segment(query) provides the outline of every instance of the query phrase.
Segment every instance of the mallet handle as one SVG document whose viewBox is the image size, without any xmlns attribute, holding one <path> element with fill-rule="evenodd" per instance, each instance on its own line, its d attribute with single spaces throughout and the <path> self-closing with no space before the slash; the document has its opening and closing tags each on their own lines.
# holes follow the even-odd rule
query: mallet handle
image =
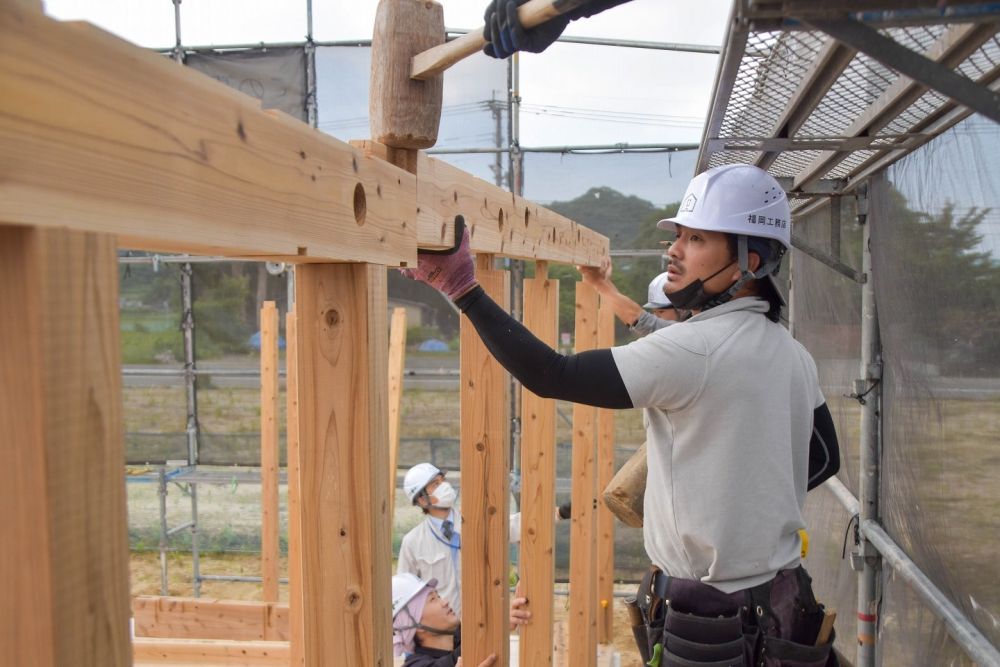
<svg viewBox="0 0 1000 667">
<path fill-rule="evenodd" d="M 410 78 L 420 80 L 425 80 L 439 74 L 457 62 L 481 50 L 487 44 L 481 28 L 463 35 L 459 38 L 432 48 L 418 54 L 412 58 Z M 530 0 L 518 8 L 518 16 L 523 27 L 530 29 L 558 16 L 584 5 L 587 0 Z"/>
</svg>

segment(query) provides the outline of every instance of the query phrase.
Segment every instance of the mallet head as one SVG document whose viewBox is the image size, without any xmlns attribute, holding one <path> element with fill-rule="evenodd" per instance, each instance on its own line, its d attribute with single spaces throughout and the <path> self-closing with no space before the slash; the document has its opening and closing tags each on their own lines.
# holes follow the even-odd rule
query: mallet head
<svg viewBox="0 0 1000 667">
<path fill-rule="evenodd" d="M 416 54 L 445 42 L 443 10 L 440 4 L 431 0 L 381 0 L 378 6 L 373 33 L 371 81 L 369 102 L 371 135 L 373 140 L 394 148 L 417 149 L 429 148 L 436 143 L 442 106 L 443 76 L 439 74 L 426 81 L 410 79 L 411 60 Z"/>
</svg>

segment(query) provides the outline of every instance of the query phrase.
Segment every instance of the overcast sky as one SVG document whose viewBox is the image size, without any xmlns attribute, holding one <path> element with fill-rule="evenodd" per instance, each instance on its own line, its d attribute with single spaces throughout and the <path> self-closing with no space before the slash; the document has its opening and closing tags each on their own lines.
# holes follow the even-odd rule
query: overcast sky
<svg viewBox="0 0 1000 667">
<path fill-rule="evenodd" d="M 541 55 L 526 54 L 521 61 L 521 93 L 525 107 L 522 113 L 521 140 L 523 145 L 558 145 L 588 143 L 667 143 L 699 141 L 718 59 L 712 55 L 558 44 Z M 598 37 L 714 45 L 721 43 L 731 0 L 635 0 L 627 4 L 570 25 L 566 34 Z M 184 0 L 181 5 L 181 31 L 183 44 L 193 46 L 302 40 L 306 32 L 306 3 L 287 0 Z M 172 0 L 45 0 L 47 12 L 61 19 L 85 19 L 145 47 L 168 47 L 174 44 L 174 17 Z M 370 39 L 377 0 L 314 1 L 314 35 L 317 40 Z M 485 0 L 442 0 L 447 27 L 470 28 L 481 26 Z"/>
</svg>

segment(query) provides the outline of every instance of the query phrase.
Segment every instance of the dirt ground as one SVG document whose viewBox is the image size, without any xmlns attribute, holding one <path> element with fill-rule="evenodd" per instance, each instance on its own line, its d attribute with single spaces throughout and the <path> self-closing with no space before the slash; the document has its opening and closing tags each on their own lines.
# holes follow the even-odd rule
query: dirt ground
<svg viewBox="0 0 1000 667">
<path fill-rule="evenodd" d="M 260 576 L 260 560 L 257 554 L 209 554 L 201 554 L 200 563 L 202 574 L 221 574 L 245 576 Z M 130 564 L 131 574 L 131 589 L 133 595 L 160 595 L 160 569 L 158 552 L 132 552 Z M 621 667 L 642 667 L 633 641 L 626 611 L 620 598 L 615 601 L 613 623 L 613 644 L 621 656 Z M 202 582 L 201 597 L 238 600 L 261 600 L 261 585 L 256 583 L 230 582 Z M 193 594 L 191 561 L 190 554 L 172 553 L 168 556 L 169 587 L 167 592 L 172 596 L 189 596 Z M 557 594 L 554 599 L 556 621 L 565 620 L 568 616 L 568 596 Z M 288 587 L 282 584 L 279 589 L 279 600 L 287 601 Z M 634 586 L 623 585 L 616 587 L 616 592 L 634 593 Z M 283 557 L 278 565 L 282 576 L 286 576 L 287 562 Z"/>
</svg>

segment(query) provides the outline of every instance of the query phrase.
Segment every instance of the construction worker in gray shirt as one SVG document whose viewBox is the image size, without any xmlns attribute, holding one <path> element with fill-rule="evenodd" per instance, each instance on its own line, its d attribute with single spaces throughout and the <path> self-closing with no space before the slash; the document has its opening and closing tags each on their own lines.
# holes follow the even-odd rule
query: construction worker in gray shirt
<svg viewBox="0 0 1000 667">
<path fill-rule="evenodd" d="M 645 495 L 644 542 L 649 559 L 655 566 L 641 592 L 650 643 L 664 664 L 756 665 L 767 659 L 814 665 L 837 665 L 830 636 L 821 634 L 825 613 L 813 595 L 810 579 L 799 562 L 806 490 L 839 470 L 839 451 L 832 419 L 819 385 L 815 361 L 780 323 L 785 303 L 772 278 L 790 245 L 791 210 L 782 187 L 768 173 L 751 165 L 728 165 L 704 171 L 691 181 L 676 215 L 657 224 L 673 236 L 665 291 L 674 306 L 691 311 L 692 317 L 619 347 L 562 356 L 540 341 L 494 302 L 478 284 L 466 234 L 457 252 L 449 255 L 419 254 L 417 267 L 406 272 L 446 293 L 469 319 L 494 357 L 532 393 L 604 408 L 643 408 L 646 416 L 649 472 Z M 814 448 L 823 465 L 812 462 L 813 439 L 822 444 Z"/>
<path fill-rule="evenodd" d="M 667 272 L 662 272 L 652 279 L 648 287 L 648 301 L 643 307 L 627 296 L 621 293 L 611 280 L 612 267 L 609 259 L 599 267 L 578 266 L 584 283 L 594 288 L 602 296 L 602 302 L 608 303 L 617 317 L 637 336 L 642 336 L 665 327 L 680 319 L 680 314 L 663 291 L 667 278 Z"/>
</svg>

